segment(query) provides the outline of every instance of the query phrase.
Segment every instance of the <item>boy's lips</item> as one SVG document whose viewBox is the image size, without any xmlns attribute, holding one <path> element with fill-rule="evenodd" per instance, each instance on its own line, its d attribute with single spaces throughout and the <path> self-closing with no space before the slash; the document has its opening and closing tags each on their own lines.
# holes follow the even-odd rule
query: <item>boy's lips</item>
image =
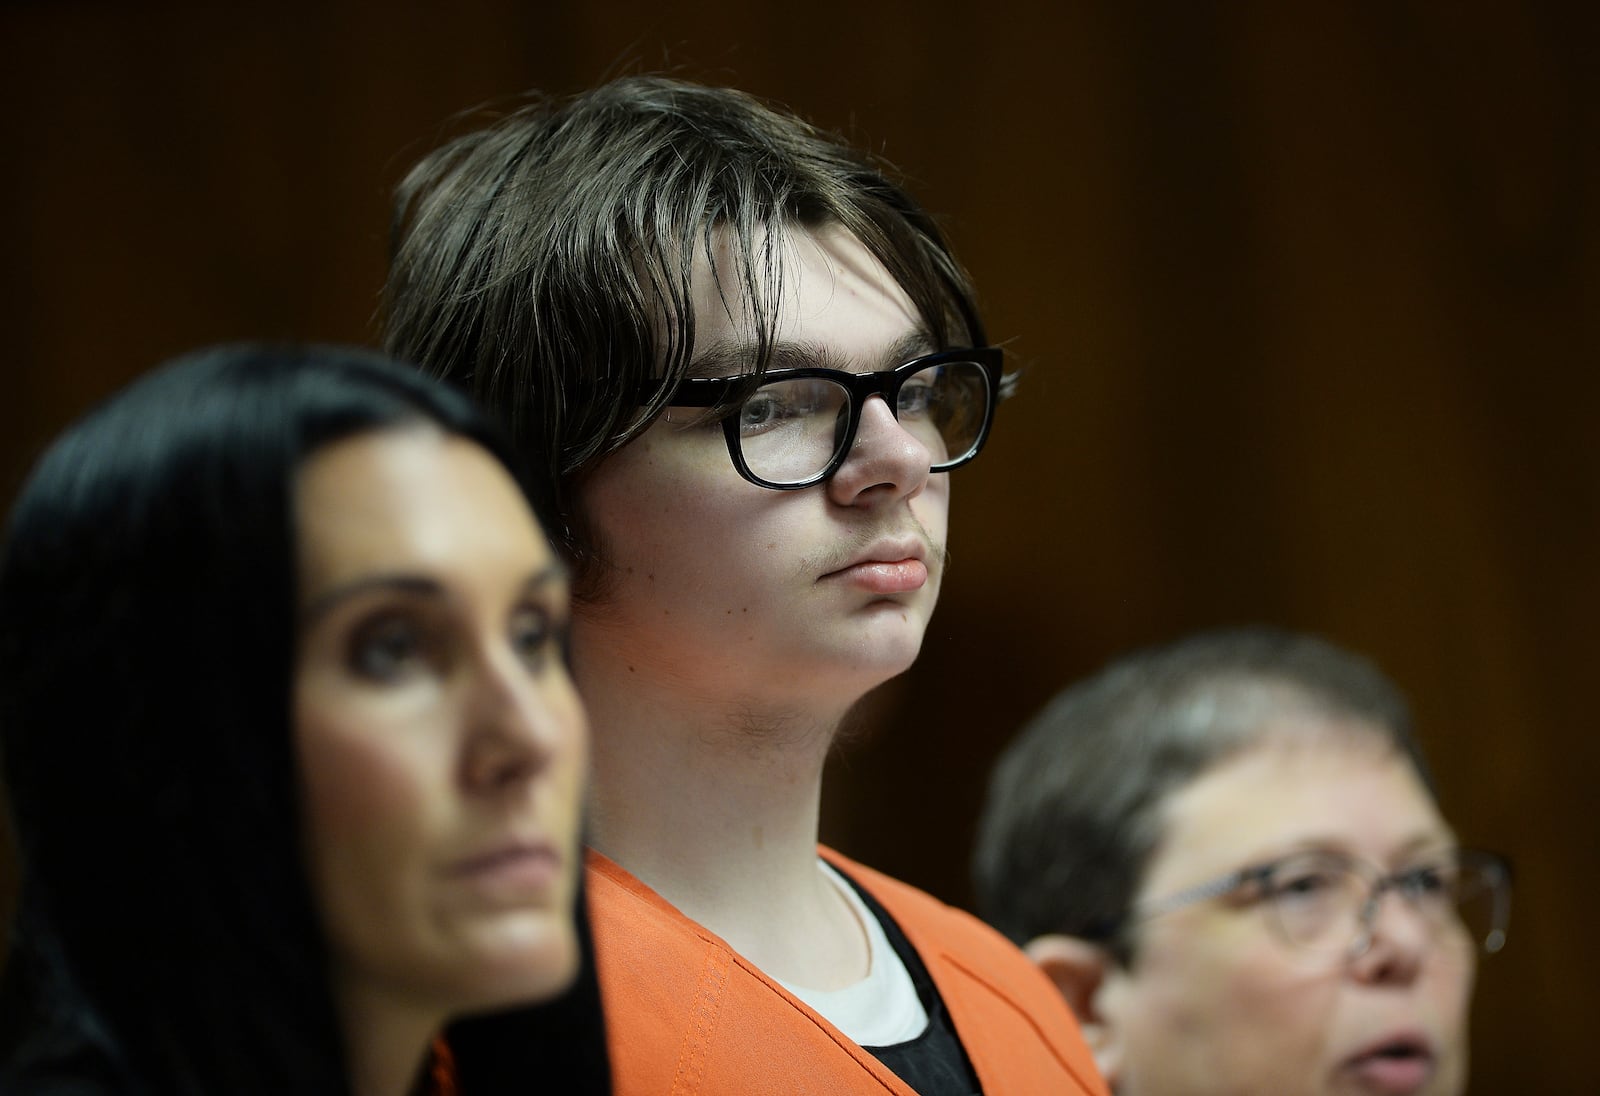
<svg viewBox="0 0 1600 1096">
<path fill-rule="evenodd" d="M 878 539 L 846 556 L 841 564 L 825 572 L 819 581 L 843 581 L 880 595 L 906 593 L 920 589 L 928 582 L 929 574 L 927 563 L 929 548 L 924 538 L 912 535 L 900 535 Z"/>
<path fill-rule="evenodd" d="M 909 561 L 925 564 L 930 553 L 926 540 L 921 536 L 906 534 L 890 537 L 880 538 L 857 550 L 847 553 L 820 577 L 827 578 L 847 572 L 865 565 L 882 564 L 896 564 Z"/>
<path fill-rule="evenodd" d="M 927 566 L 921 559 L 904 558 L 897 560 L 868 560 L 831 573 L 827 579 L 841 579 L 878 594 L 891 594 L 911 592 L 924 586 L 928 578 Z"/>
</svg>

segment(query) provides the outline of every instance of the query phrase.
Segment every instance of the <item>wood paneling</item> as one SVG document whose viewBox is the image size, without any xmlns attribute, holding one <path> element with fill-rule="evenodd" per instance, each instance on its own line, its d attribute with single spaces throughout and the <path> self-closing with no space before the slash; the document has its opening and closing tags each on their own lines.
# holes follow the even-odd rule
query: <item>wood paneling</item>
<svg viewBox="0 0 1600 1096">
<path fill-rule="evenodd" d="M 1511 852 L 1520 870 L 1512 945 L 1484 969 L 1476 1014 L 1474 1092 L 1580 1092 L 1588 988 L 1600 981 L 1593 812 L 1595 619 L 1600 618 L 1600 462 L 1593 423 L 1600 406 L 1600 240 L 1595 17 L 1570 4 L 1071 5 L 1025 15 L 1002 5 L 816 2 L 803 8 L 708 2 L 669 14 L 656 4 L 481 1 L 442 7 L 337 3 L 292 15 L 97 3 L 15 4 L 4 7 L 0 297 L 9 352 L 0 418 L 0 497 L 9 497 L 35 451 L 73 415 L 129 377 L 188 346 L 245 336 L 367 342 L 382 272 L 388 189 L 455 111 L 532 86 L 571 91 L 626 68 L 668 68 L 772 96 L 880 148 L 910 171 L 977 277 L 994 331 L 1031 370 L 983 460 L 955 475 L 954 564 L 921 663 L 867 706 L 868 734 L 840 755 L 827 800 L 827 836 L 847 851 L 964 903 L 967 850 L 983 769 L 1019 723 L 1057 689 L 1125 648 L 1223 622 L 1266 621 L 1316 630 L 1376 656 L 1413 696 L 1451 815 L 1467 838 Z"/>
</svg>

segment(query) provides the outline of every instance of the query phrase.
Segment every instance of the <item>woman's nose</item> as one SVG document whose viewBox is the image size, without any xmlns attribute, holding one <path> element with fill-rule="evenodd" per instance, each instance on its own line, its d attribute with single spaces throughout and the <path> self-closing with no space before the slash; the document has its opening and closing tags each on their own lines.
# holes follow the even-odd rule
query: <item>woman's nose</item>
<svg viewBox="0 0 1600 1096">
<path fill-rule="evenodd" d="M 565 725 L 577 720 L 576 707 L 554 702 L 561 698 L 550 695 L 559 691 L 566 670 L 553 666 L 535 677 L 511 655 L 496 661 L 502 665 L 481 664 L 467 688 L 462 715 L 465 725 L 462 771 L 464 784 L 474 791 L 499 791 L 526 781 L 541 771 L 563 742 L 578 731 Z"/>
<path fill-rule="evenodd" d="M 1352 947 L 1352 965 L 1357 977 L 1369 982 L 1403 982 L 1415 979 L 1436 932 L 1427 915 L 1397 894 L 1385 889 L 1376 889 L 1361 910 L 1361 933 Z"/>
</svg>

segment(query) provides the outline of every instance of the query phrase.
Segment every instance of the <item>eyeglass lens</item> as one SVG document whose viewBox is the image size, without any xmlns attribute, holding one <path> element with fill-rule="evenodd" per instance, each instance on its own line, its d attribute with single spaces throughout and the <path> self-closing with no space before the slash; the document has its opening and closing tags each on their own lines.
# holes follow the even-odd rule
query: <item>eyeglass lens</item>
<svg viewBox="0 0 1600 1096">
<path fill-rule="evenodd" d="M 1504 941 L 1498 874 L 1481 865 L 1450 860 L 1420 866 L 1386 877 L 1375 894 L 1373 881 L 1347 862 L 1317 854 L 1281 861 L 1266 882 L 1268 905 L 1283 935 L 1292 945 L 1321 952 L 1338 952 L 1349 948 L 1365 931 L 1363 920 L 1369 901 L 1379 902 L 1390 889 L 1433 929 L 1435 938 L 1489 951 L 1497 951 Z"/>
<path fill-rule="evenodd" d="M 832 463 L 844 447 L 849 421 L 850 393 L 842 384 L 825 377 L 806 377 L 765 383 L 743 402 L 738 412 L 738 435 L 741 454 L 750 472 L 760 479 L 775 483 L 801 483 L 818 475 Z M 947 361 L 918 370 L 906 377 L 899 391 L 895 411 L 901 427 L 918 439 L 932 454 L 931 471 L 968 459 L 979 440 L 990 399 L 984 368 L 973 362 Z"/>
</svg>

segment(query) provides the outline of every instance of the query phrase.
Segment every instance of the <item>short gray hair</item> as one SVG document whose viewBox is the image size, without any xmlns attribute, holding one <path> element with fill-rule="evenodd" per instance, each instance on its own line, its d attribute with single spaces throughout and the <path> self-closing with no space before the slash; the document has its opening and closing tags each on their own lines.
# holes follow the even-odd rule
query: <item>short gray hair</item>
<svg viewBox="0 0 1600 1096">
<path fill-rule="evenodd" d="M 1289 710 L 1354 720 L 1408 759 L 1431 793 L 1432 781 L 1414 737 L 1409 709 L 1400 691 L 1371 662 L 1316 637 L 1263 628 L 1207 632 L 1127 656 L 1058 695 L 1009 745 L 993 772 L 980 822 L 973 875 L 982 916 L 1019 944 L 1043 934 L 1060 933 L 1105 941 L 1120 962 L 1132 960 L 1128 943 L 1118 931 L 1159 842 L 1166 800 L 1212 767 L 1261 739 L 1266 721 Z"/>
</svg>

